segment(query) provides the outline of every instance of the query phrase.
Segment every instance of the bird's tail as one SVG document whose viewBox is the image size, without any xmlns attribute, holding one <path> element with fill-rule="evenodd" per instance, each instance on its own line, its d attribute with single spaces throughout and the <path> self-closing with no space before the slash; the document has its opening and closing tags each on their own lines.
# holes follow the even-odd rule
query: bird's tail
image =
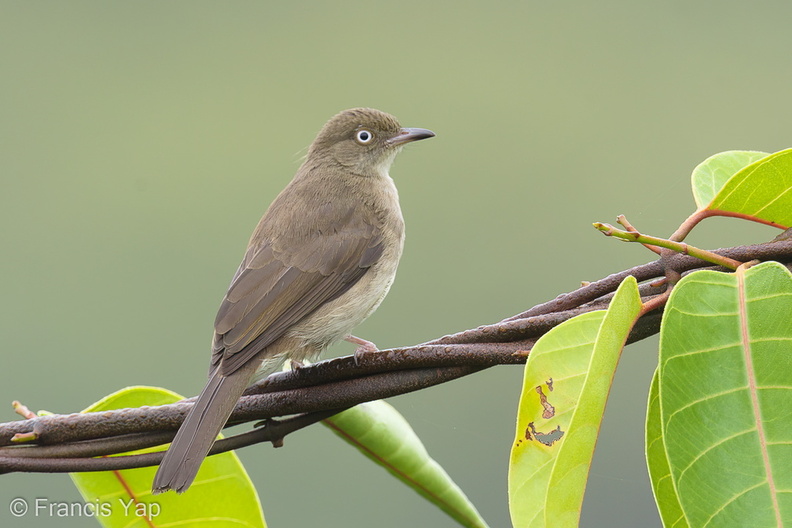
<svg viewBox="0 0 792 528">
<path fill-rule="evenodd" d="M 211 448 L 218 434 L 225 424 L 242 393 L 249 384 L 257 366 L 257 361 L 249 361 L 229 375 L 222 375 L 219 367 L 214 371 L 177 433 L 158 469 L 153 484 L 153 493 L 157 494 L 172 489 L 180 493 L 186 490 L 194 480 L 202 462 Z"/>
</svg>

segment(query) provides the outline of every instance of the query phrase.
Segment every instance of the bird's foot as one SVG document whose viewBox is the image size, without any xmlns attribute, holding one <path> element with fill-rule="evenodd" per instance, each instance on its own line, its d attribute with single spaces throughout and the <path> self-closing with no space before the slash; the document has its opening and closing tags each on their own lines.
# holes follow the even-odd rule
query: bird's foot
<svg viewBox="0 0 792 528">
<path fill-rule="evenodd" d="M 355 351 L 353 357 L 356 366 L 359 366 L 361 358 L 367 353 L 378 352 L 379 350 L 375 344 L 369 341 L 352 335 L 349 335 L 344 338 L 348 342 L 359 345 Z"/>
</svg>

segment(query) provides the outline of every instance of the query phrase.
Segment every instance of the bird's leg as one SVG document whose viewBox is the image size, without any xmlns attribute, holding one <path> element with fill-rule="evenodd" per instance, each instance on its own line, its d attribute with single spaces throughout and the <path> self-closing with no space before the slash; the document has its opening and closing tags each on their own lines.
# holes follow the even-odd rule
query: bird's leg
<svg viewBox="0 0 792 528">
<path fill-rule="evenodd" d="M 351 343 L 359 345 L 356 350 L 356 354 L 358 353 L 371 352 L 375 352 L 380 351 L 374 343 L 364 339 L 354 336 L 350 334 L 345 337 L 344 340 Z"/>
<path fill-rule="evenodd" d="M 377 347 L 373 342 L 354 336 L 350 334 L 343 339 L 346 341 L 358 345 L 358 346 L 353 355 L 356 367 L 358 366 L 361 358 L 365 353 L 376 352 L 380 350 Z"/>
</svg>

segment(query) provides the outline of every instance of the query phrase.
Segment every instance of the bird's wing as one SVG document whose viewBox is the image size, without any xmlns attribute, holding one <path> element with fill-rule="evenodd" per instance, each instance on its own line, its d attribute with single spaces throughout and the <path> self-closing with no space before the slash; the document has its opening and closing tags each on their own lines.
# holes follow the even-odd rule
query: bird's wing
<svg viewBox="0 0 792 528">
<path fill-rule="evenodd" d="M 333 228 L 303 233 L 298 237 L 280 236 L 275 239 L 263 239 L 250 246 L 222 302 L 215 321 L 215 334 L 212 358 L 212 368 L 216 368 L 222 359 L 222 373 L 232 373 L 280 337 L 292 326 L 321 306 L 350 289 L 382 255 L 384 248 L 380 230 L 363 219 L 352 207 Z"/>
</svg>

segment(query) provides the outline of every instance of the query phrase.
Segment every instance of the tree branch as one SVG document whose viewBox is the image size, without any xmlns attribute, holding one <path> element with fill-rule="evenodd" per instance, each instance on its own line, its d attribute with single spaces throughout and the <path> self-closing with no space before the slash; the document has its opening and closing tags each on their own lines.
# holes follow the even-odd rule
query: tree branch
<svg viewBox="0 0 792 528">
<path fill-rule="evenodd" d="M 213 453 L 266 441 L 279 445 L 287 434 L 362 402 L 390 397 L 440 384 L 497 365 L 524 363 L 536 340 L 557 325 L 579 314 L 605 308 L 622 280 L 632 274 L 639 282 L 654 281 L 671 271 L 681 274 L 712 265 L 690 256 L 673 254 L 652 262 L 611 275 L 497 323 L 445 336 L 419 345 L 332 359 L 291 371 L 278 373 L 249 388 L 240 400 L 228 425 L 267 419 L 266 426 L 216 442 Z M 156 465 L 161 460 L 162 452 L 108 458 L 104 456 L 158 445 L 170 441 L 190 408 L 190 399 L 175 404 L 104 412 L 46 416 L 0 424 L 0 454 L 0 472 L 54 472 L 97 471 Z M 728 248 L 714 251 L 719 255 L 740 261 L 775 260 L 789 265 L 792 260 L 792 240 L 781 239 L 763 244 Z M 639 286 L 643 301 L 659 308 L 643 315 L 633 329 L 628 342 L 633 342 L 658 333 L 665 286 L 650 282 Z M 12 438 L 19 437 L 33 439 L 22 446 Z M 278 421 L 271 418 L 294 414 L 298 416 Z"/>
</svg>

